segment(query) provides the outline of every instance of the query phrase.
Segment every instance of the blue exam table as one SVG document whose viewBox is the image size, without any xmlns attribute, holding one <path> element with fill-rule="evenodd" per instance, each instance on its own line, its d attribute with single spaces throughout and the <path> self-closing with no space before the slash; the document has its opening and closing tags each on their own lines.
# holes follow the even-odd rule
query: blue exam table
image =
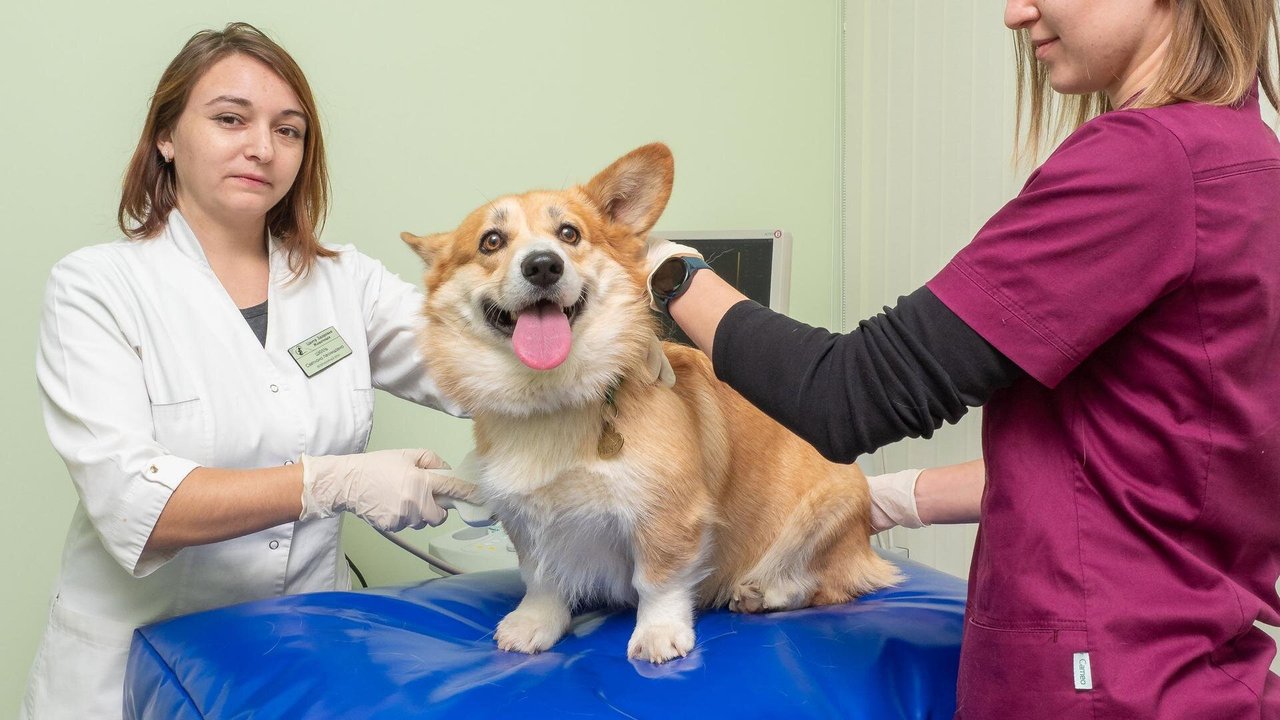
<svg viewBox="0 0 1280 720">
<path fill-rule="evenodd" d="M 524 589 L 515 570 L 475 573 L 429 581 L 412 587 L 309 594 L 258 601 L 167 620 L 135 631 L 125 687 L 125 717 L 137 719 L 252 718 L 452 718 L 689 718 L 952 718 L 966 586 L 960 579 L 888 554 L 908 578 L 901 586 L 839 606 L 753 616 L 714 610 L 696 620 L 697 646 L 689 657 L 658 666 L 626 658 L 626 645 L 634 624 L 634 610 L 599 611 L 577 616 L 567 637 L 549 651 L 533 657 L 499 651 L 492 641 L 493 627 L 518 603 Z"/>
</svg>

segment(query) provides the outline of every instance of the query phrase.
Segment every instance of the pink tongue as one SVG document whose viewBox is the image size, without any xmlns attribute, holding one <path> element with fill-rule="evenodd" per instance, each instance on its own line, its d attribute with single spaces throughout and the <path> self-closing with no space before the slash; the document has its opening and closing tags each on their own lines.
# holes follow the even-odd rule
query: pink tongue
<svg viewBox="0 0 1280 720">
<path fill-rule="evenodd" d="M 563 363 L 570 351 L 572 336 L 567 316 L 557 304 L 543 301 L 521 311 L 517 318 L 512 340 L 516 356 L 523 363 L 534 370 L 549 370 Z"/>
</svg>

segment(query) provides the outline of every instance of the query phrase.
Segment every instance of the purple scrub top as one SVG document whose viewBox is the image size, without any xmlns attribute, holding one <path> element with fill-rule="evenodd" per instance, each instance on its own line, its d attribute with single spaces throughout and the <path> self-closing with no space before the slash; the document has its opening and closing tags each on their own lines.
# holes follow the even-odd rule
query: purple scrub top
<svg viewBox="0 0 1280 720">
<path fill-rule="evenodd" d="M 957 699 L 957 718 L 1280 718 L 1280 679 L 1267 670 L 1276 646 L 1254 623 L 1280 624 L 1276 584 L 1280 568 L 1280 143 L 1261 119 L 1256 89 L 1238 108 L 1189 104 L 1108 112 L 1081 127 L 1031 176 L 1020 195 L 1003 208 L 927 286 L 952 310 L 1029 375 L 993 396 L 984 411 L 983 444 L 988 478 L 971 575 Z"/>
</svg>

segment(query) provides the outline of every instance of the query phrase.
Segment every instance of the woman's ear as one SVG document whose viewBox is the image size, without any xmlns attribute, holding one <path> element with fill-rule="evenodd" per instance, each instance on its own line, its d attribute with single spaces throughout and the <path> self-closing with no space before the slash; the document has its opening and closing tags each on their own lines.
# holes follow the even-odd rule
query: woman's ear
<svg viewBox="0 0 1280 720">
<path fill-rule="evenodd" d="M 655 224 L 665 208 L 671 194 L 674 177 L 674 159 L 666 144 L 654 143 L 637 149 L 620 158 L 593 178 L 583 189 L 587 195 L 602 213 L 613 222 L 627 228 L 635 235 L 643 235 Z"/>
<path fill-rule="evenodd" d="M 173 160 L 175 151 L 173 145 L 171 133 L 165 132 L 158 136 L 156 144 L 156 148 L 166 163 Z"/>
</svg>

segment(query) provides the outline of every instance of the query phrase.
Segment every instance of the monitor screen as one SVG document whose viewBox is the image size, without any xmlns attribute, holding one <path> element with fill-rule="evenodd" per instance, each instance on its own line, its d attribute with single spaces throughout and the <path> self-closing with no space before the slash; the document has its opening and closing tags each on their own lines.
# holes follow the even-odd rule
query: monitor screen
<svg viewBox="0 0 1280 720">
<path fill-rule="evenodd" d="M 734 231 L 690 232 L 660 231 L 653 234 L 698 250 L 716 273 L 749 298 L 782 313 L 787 313 L 789 304 L 791 236 L 788 232 L 777 229 L 760 231 Z M 692 344 L 666 315 L 662 316 L 665 338 L 677 342 Z"/>
</svg>

